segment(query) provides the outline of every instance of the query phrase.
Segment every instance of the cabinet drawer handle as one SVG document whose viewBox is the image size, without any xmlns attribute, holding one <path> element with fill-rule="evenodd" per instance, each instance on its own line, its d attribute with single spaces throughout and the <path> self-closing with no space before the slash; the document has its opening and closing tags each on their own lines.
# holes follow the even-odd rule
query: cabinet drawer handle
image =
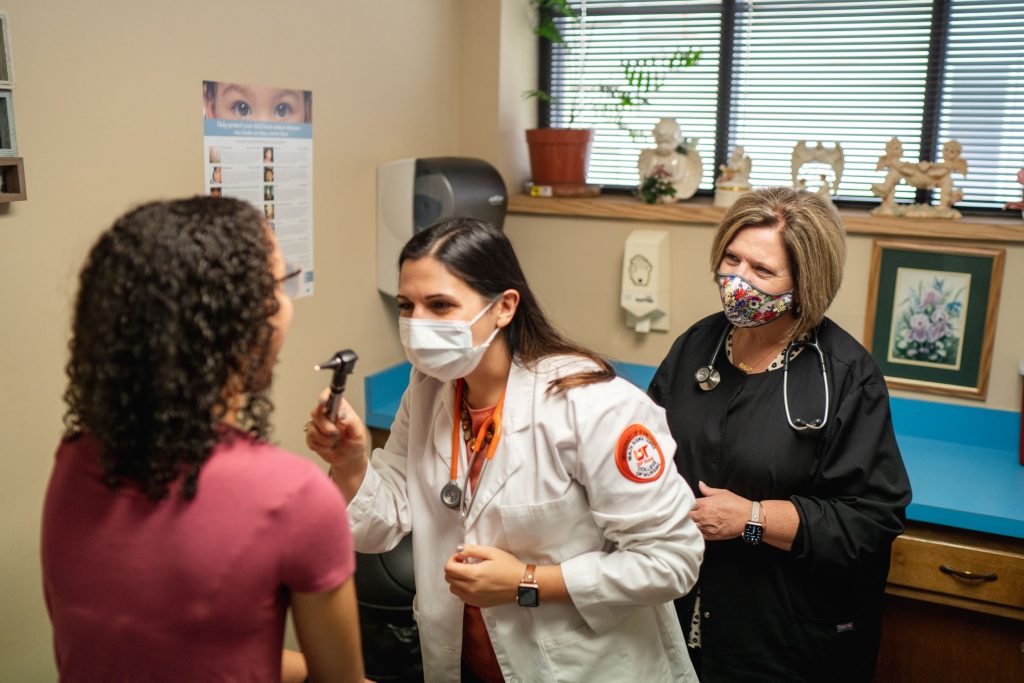
<svg viewBox="0 0 1024 683">
<path fill-rule="evenodd" d="M 940 571 L 945 574 L 950 575 L 963 580 L 970 581 L 987 582 L 996 581 L 999 576 L 995 573 L 981 574 L 976 572 L 957 570 L 951 568 L 944 564 L 940 566 Z"/>
</svg>

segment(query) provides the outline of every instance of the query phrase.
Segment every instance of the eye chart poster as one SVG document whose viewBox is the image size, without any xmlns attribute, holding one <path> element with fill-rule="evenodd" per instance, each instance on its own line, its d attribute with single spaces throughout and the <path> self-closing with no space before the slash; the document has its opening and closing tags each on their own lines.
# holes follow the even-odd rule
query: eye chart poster
<svg viewBox="0 0 1024 683">
<path fill-rule="evenodd" d="M 286 263 L 286 273 L 301 269 L 301 274 L 285 283 L 289 294 L 294 297 L 312 296 L 314 281 L 313 259 L 312 134 L 312 92 L 307 90 L 214 81 L 203 81 L 205 193 L 216 196 L 229 196 L 249 202 L 260 210 L 275 233 Z"/>
</svg>

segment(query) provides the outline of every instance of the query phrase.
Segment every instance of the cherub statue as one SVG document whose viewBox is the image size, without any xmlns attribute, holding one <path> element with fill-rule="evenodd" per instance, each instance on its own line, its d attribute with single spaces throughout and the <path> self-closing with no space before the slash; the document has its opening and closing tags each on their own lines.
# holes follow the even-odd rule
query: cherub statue
<svg viewBox="0 0 1024 683">
<path fill-rule="evenodd" d="M 903 146 L 899 138 L 893 137 L 886 145 L 886 153 L 878 159 L 876 170 L 888 170 L 884 182 L 872 184 L 872 192 L 882 198 L 881 205 L 873 210 L 871 214 L 878 215 L 946 218 L 958 219 L 962 215 L 951 206 L 962 199 L 963 191 L 953 186 L 952 173 L 966 175 L 968 167 L 966 160 L 962 159 L 962 145 L 956 140 L 948 140 L 942 146 L 942 162 L 921 161 L 911 162 L 902 160 Z M 939 206 L 923 204 L 898 205 L 894 203 L 895 188 L 901 180 L 918 189 L 939 189 Z"/>
<path fill-rule="evenodd" d="M 667 203 L 689 198 L 694 195 L 700 183 L 703 173 L 703 163 L 696 149 L 697 139 L 693 138 L 686 139 L 687 144 L 683 146 L 684 140 L 678 122 L 672 118 L 661 118 L 652 130 L 656 148 L 642 150 L 638 159 L 638 171 L 642 182 L 653 176 L 664 177 L 675 189 L 675 195 L 661 195 L 658 200 Z"/>
<path fill-rule="evenodd" d="M 720 174 L 715 183 L 716 188 L 715 192 L 714 205 L 723 208 L 728 208 L 744 193 L 750 191 L 749 177 L 752 167 L 752 163 L 750 157 L 746 155 L 743 146 L 737 146 L 730 157 L 728 163 L 719 166 Z"/>
<path fill-rule="evenodd" d="M 716 187 L 745 191 L 750 189 L 749 180 L 752 164 L 750 157 L 746 156 L 743 146 L 737 146 L 730 157 L 729 163 L 720 165 L 720 175 L 716 182 Z"/>
</svg>

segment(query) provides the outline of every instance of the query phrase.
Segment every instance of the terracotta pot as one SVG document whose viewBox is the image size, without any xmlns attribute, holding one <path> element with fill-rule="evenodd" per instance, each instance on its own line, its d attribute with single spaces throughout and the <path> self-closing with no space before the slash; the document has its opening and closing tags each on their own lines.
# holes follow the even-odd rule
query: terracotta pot
<svg viewBox="0 0 1024 683">
<path fill-rule="evenodd" d="M 525 131 L 529 148 L 532 182 L 538 185 L 585 185 L 593 134 L 593 129 L 533 129 Z"/>
</svg>

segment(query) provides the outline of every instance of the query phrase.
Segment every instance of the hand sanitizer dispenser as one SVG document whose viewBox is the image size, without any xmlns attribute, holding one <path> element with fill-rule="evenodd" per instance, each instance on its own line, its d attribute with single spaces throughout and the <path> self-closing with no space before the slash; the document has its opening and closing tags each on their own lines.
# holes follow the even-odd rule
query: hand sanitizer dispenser
<svg viewBox="0 0 1024 683">
<path fill-rule="evenodd" d="M 501 230 L 507 207 L 507 192 L 502 178 L 492 166 L 480 159 L 457 157 L 403 159 L 381 164 L 377 170 L 377 283 L 380 291 L 393 297 L 398 291 L 398 257 L 403 246 L 413 235 L 444 219 L 458 217 L 476 218 Z"/>
<path fill-rule="evenodd" d="M 669 233 L 665 231 L 645 230 L 634 230 L 626 239 L 622 277 L 621 306 L 626 310 L 626 325 L 641 333 L 646 333 L 652 330 L 667 332 L 669 327 L 670 258 L 669 249 Z"/>
</svg>

